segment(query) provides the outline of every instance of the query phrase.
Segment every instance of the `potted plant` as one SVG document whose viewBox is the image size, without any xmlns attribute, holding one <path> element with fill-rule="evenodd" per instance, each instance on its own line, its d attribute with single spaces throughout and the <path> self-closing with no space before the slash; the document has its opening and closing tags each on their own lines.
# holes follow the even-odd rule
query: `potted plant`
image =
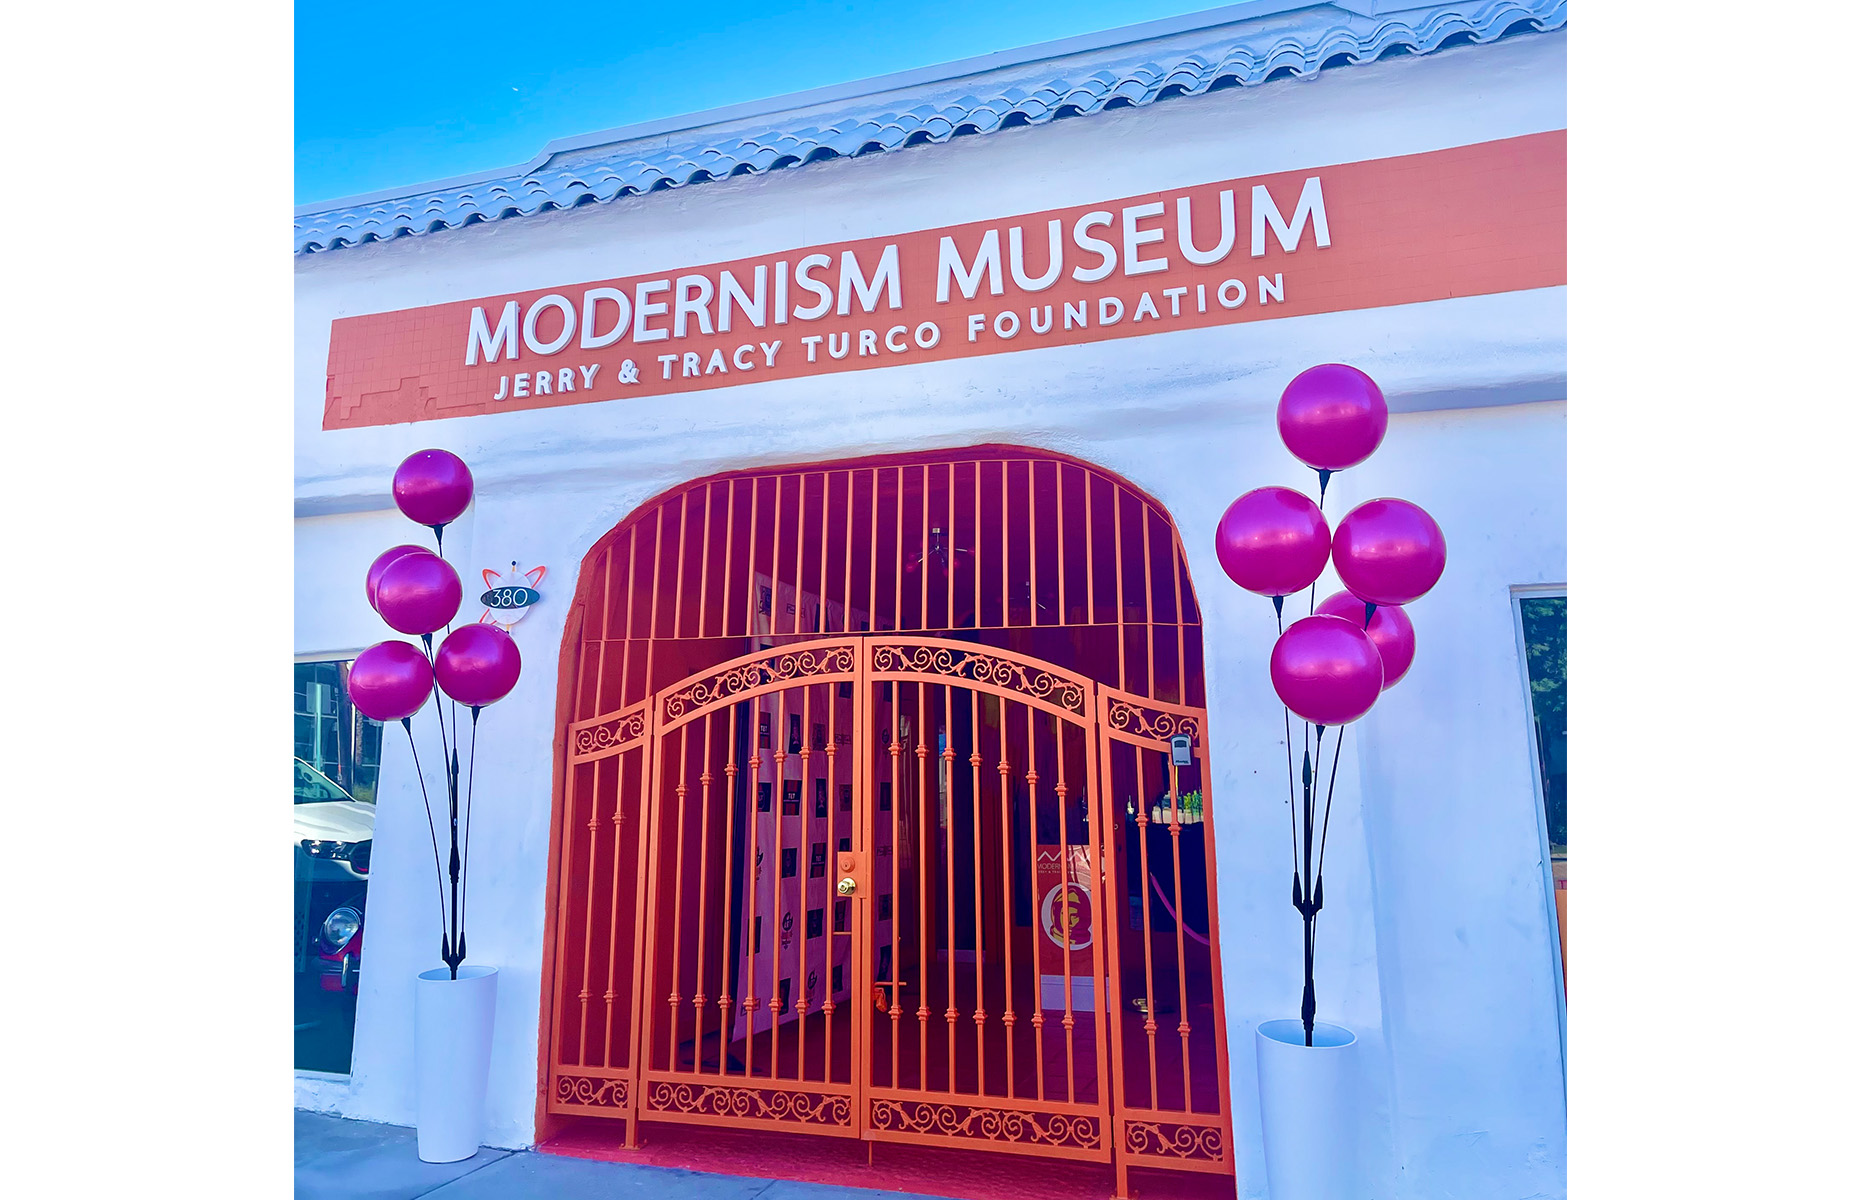
<svg viewBox="0 0 1860 1200">
<path fill-rule="evenodd" d="M 469 506 L 474 484 L 465 463 L 446 451 L 425 450 L 408 457 L 394 475 L 393 494 L 403 514 L 434 531 L 435 550 L 415 545 L 394 546 L 377 557 L 366 575 L 368 602 L 392 629 L 420 637 L 420 645 L 392 639 L 367 648 L 351 667 L 349 685 L 355 707 L 376 720 L 400 723 L 406 733 L 427 815 L 436 876 L 442 966 L 419 973 L 416 982 L 416 1056 L 418 1155 L 424 1162 L 450 1162 L 470 1158 L 479 1149 L 496 1003 L 497 969 L 489 965 L 465 965 L 468 869 L 478 721 L 482 709 L 507 695 L 517 682 L 522 663 L 513 638 L 497 624 L 479 623 L 452 628 L 463 594 L 457 571 L 443 558 L 443 529 Z M 437 816 L 413 732 L 413 717 L 432 699 L 444 785 L 442 813 Z M 469 745 L 462 789 L 458 710 L 461 703 L 470 709 Z M 435 651 L 434 637 L 443 628 L 447 632 Z"/>
<path fill-rule="evenodd" d="M 1282 701 L 1292 836 L 1292 903 L 1303 925 L 1303 986 L 1299 1017 L 1262 1021 L 1256 1029 L 1256 1054 L 1269 1191 L 1273 1200 L 1356 1200 L 1354 1034 L 1341 1025 L 1317 1021 L 1314 971 L 1316 919 L 1324 904 L 1323 871 L 1331 802 L 1347 724 L 1361 718 L 1409 669 L 1415 652 L 1413 625 L 1401 607 L 1429 591 L 1445 569 L 1445 542 L 1438 525 L 1418 506 L 1397 499 L 1374 499 L 1357 506 L 1338 523 L 1334 537 L 1321 507 L 1332 474 L 1365 461 L 1387 434 L 1387 405 L 1379 388 L 1365 373 L 1343 364 L 1324 364 L 1302 372 L 1285 388 L 1276 411 L 1280 436 L 1291 453 L 1318 473 L 1318 501 L 1286 487 L 1260 487 L 1233 501 L 1218 526 L 1215 547 L 1223 568 L 1236 585 L 1272 599 L 1279 631 L 1268 665 L 1274 690 Z M 1346 589 L 1317 603 L 1315 581 L 1332 562 Z M 1285 599 L 1309 590 L 1307 617 L 1285 626 Z M 1304 725 L 1302 767 L 1294 768 L 1292 714 Z M 1322 775 L 1326 735 L 1333 732 L 1328 785 Z"/>
</svg>

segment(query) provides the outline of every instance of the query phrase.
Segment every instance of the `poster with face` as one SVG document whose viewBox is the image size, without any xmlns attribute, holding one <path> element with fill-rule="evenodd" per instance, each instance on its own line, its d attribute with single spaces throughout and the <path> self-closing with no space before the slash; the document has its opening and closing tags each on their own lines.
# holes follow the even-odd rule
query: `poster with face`
<svg viewBox="0 0 1860 1200">
<path fill-rule="evenodd" d="M 1071 1011 L 1096 1011 L 1091 945 L 1097 935 L 1092 893 L 1091 856 L 1085 847 L 1071 846 L 1067 856 L 1059 846 L 1042 845 L 1038 848 L 1036 902 L 1038 965 L 1041 975 L 1041 1006 L 1047 1010 L 1065 1010 L 1068 971 L 1071 978 Z"/>
</svg>

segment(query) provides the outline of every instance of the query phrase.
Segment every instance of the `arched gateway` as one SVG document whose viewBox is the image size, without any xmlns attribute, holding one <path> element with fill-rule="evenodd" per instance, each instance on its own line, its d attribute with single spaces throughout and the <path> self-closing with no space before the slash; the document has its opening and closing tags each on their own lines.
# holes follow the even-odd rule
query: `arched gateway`
<svg viewBox="0 0 1860 1200">
<path fill-rule="evenodd" d="M 689 1122 L 1113 1162 L 1121 1195 L 1129 1167 L 1232 1173 L 1199 615 L 1177 532 L 1164 509 L 1126 482 L 1085 462 L 1017 447 L 980 448 L 724 474 L 681 486 L 642 507 L 588 551 L 564 632 L 540 1106 L 546 1115 L 617 1119 L 615 1135 L 633 1145 L 641 1122 Z"/>
</svg>

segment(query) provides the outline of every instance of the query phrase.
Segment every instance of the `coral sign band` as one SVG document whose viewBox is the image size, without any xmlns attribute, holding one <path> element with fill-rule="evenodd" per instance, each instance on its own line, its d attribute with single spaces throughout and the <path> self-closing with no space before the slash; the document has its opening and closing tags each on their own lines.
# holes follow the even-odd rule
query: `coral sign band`
<svg viewBox="0 0 1860 1200">
<path fill-rule="evenodd" d="M 1565 132 L 1561 130 L 1411 155 L 1245 177 L 1032 214 L 413 309 L 332 321 L 324 429 L 339 429 L 586 403 L 622 401 L 768 381 L 1114 339 L 1242 322 L 1556 286 L 1565 284 Z"/>
</svg>

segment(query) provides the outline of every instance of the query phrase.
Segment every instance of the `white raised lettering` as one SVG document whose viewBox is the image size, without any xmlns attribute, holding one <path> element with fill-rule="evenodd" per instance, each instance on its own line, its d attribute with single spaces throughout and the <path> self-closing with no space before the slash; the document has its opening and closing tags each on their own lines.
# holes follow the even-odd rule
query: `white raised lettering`
<svg viewBox="0 0 1860 1200">
<path fill-rule="evenodd" d="M 795 282 L 798 287 L 819 297 L 817 303 L 796 307 L 791 311 L 794 317 L 805 320 L 817 319 L 827 314 L 834 301 L 833 290 L 827 284 L 812 277 L 812 271 L 831 266 L 831 260 L 826 254 L 810 254 L 801 259 L 795 268 Z"/>
<path fill-rule="evenodd" d="M 625 292 L 611 287 L 595 287 L 587 290 L 583 296 L 581 326 L 581 348 L 591 350 L 602 349 L 619 341 L 625 334 L 631 318 L 631 301 Z M 619 309 L 614 326 L 606 333 L 596 334 L 597 304 L 602 301 L 612 302 Z"/>
<path fill-rule="evenodd" d="M 1219 194 L 1220 238 L 1212 251 L 1202 251 L 1195 245 L 1192 230 L 1191 199 L 1185 194 L 1177 200 L 1178 243 L 1185 258 L 1191 263 L 1198 265 L 1211 265 L 1222 261 L 1231 250 L 1235 239 L 1235 218 L 1234 195 L 1232 189 L 1223 189 Z"/>
<path fill-rule="evenodd" d="M 530 396 L 530 375 L 527 371 L 513 376 L 512 398 L 524 398 Z"/>
<path fill-rule="evenodd" d="M 1217 300 L 1223 308 L 1232 309 L 1240 307 L 1245 302 L 1246 290 L 1243 283 L 1236 279 L 1227 279 L 1218 286 L 1216 296 Z M 1230 288 L 1233 293 L 1233 298 L 1229 299 Z"/>
<path fill-rule="evenodd" d="M 1263 305 L 1267 303 L 1269 293 L 1273 300 L 1282 303 L 1284 302 L 1283 273 L 1276 273 L 1270 281 L 1263 275 L 1257 277 L 1257 285 L 1259 297 L 1259 303 Z"/>
<path fill-rule="evenodd" d="M 772 368 L 775 364 L 776 355 L 783 343 L 779 339 L 771 343 L 758 343 L 759 348 L 764 353 L 766 366 Z M 810 361 L 812 361 L 812 355 L 810 351 Z"/>
<path fill-rule="evenodd" d="M 672 379 L 672 365 L 677 362 L 680 356 L 676 354 L 665 354 L 657 356 L 663 371 L 663 379 L 668 380 Z"/>
<path fill-rule="evenodd" d="M 543 396 L 552 394 L 553 372 L 546 370 L 535 371 L 533 387 L 535 396 Z"/>
<path fill-rule="evenodd" d="M 850 332 L 840 332 L 827 334 L 827 350 L 830 356 L 835 359 L 843 359 L 849 354 L 851 347 L 851 337 Z"/>
<path fill-rule="evenodd" d="M 850 314 L 853 296 L 856 291 L 863 312 L 874 312 L 878 302 L 880 289 L 884 286 L 888 308 L 895 309 L 902 307 L 897 244 L 888 244 L 882 252 L 873 276 L 869 282 L 864 277 L 855 254 L 851 249 L 842 252 L 837 312 L 841 316 Z"/>
<path fill-rule="evenodd" d="M 1171 316 L 1181 316 L 1181 297 L 1187 293 L 1186 285 L 1164 289 L 1163 294 L 1169 299 L 1171 306 Z"/>
<path fill-rule="evenodd" d="M 817 353 L 818 345 L 824 338 L 820 335 L 812 335 L 801 338 L 802 342 L 807 348 L 807 361 L 811 363 L 817 361 Z"/>
<path fill-rule="evenodd" d="M 712 352 L 704 371 L 705 376 L 718 372 L 728 373 L 728 369 L 722 349 L 717 347 Z"/>
<path fill-rule="evenodd" d="M 950 284 L 953 277 L 965 299 L 974 299 L 985 271 L 991 295 L 1003 294 L 998 230 L 990 229 L 982 236 L 973 264 L 965 265 L 952 237 L 944 235 L 939 244 L 937 303 L 948 303 L 950 296 Z"/>
<path fill-rule="evenodd" d="M 746 295 L 732 273 L 726 270 L 721 273 L 718 288 L 719 293 L 717 325 L 719 332 L 729 332 L 732 328 L 732 306 L 740 308 L 753 326 L 760 328 L 766 324 L 766 294 L 767 265 L 757 265 L 754 270 L 754 296 Z"/>
<path fill-rule="evenodd" d="M 534 353 L 547 356 L 561 351 L 574 336 L 576 321 L 576 312 L 572 303 L 565 297 L 558 294 L 551 294 L 538 299 L 525 315 L 523 322 L 523 336 L 526 347 Z M 563 326 L 559 334 L 551 341 L 544 343 L 538 341 L 536 333 L 539 316 L 548 309 L 558 311 L 562 314 Z"/>
<path fill-rule="evenodd" d="M 647 323 L 649 317 L 669 312 L 669 304 L 648 301 L 648 295 L 670 291 L 670 281 L 664 279 L 639 283 L 635 289 L 634 308 L 633 342 L 640 343 L 668 339 L 671 331 L 665 328 L 651 329 Z"/>
<path fill-rule="evenodd" d="M 681 339 L 686 336 L 688 317 L 695 317 L 699 328 L 706 336 L 714 332 L 708 305 L 713 297 L 713 285 L 707 277 L 700 275 L 686 275 L 678 278 L 676 285 L 673 336 Z"/>
<path fill-rule="evenodd" d="M 1146 291 L 1142 293 L 1132 317 L 1134 323 L 1143 319 L 1147 316 L 1153 318 L 1159 318 L 1160 314 L 1150 294 Z"/>
<path fill-rule="evenodd" d="M 482 307 L 475 307 L 471 315 L 465 362 L 467 366 L 478 365 L 481 353 L 486 364 L 498 361 L 500 347 L 509 361 L 519 358 L 519 306 L 516 300 L 506 302 L 494 333 L 488 327 L 485 311 Z"/>
<path fill-rule="evenodd" d="M 556 389 L 558 393 L 575 392 L 575 372 L 573 367 L 564 367 L 559 370 Z"/>
<path fill-rule="evenodd" d="M 1106 296 L 1099 299 L 1098 320 L 1099 325 L 1108 325 L 1117 323 L 1123 316 L 1124 307 L 1120 298 L 1113 296 Z"/>
<path fill-rule="evenodd" d="M 701 372 L 701 358 L 697 352 L 685 352 L 682 357 L 681 377 L 687 378 L 699 376 Z"/>
<path fill-rule="evenodd" d="M 913 340 L 920 348 L 929 349 L 937 345 L 940 340 L 940 326 L 933 322 L 926 321 L 919 324 L 913 333 Z"/>
<path fill-rule="evenodd" d="M 1289 224 L 1281 214 L 1264 185 L 1255 185 L 1252 194 L 1252 220 L 1251 257 L 1261 257 L 1266 253 L 1265 230 L 1269 222 L 1283 251 L 1292 252 L 1297 248 L 1308 220 L 1314 234 L 1315 246 L 1322 248 L 1330 246 L 1330 238 L 1319 176 L 1313 176 L 1306 179 Z"/>
<path fill-rule="evenodd" d="M 1053 324 L 1053 306 L 1049 304 L 1043 308 L 1033 307 L 1029 309 L 1029 328 L 1036 334 L 1044 334 L 1051 331 Z M 1044 312 L 1044 324 L 1040 317 Z"/>
<path fill-rule="evenodd" d="M 600 363 L 580 366 L 580 370 L 582 378 L 581 382 L 584 390 L 591 388 L 594 379 L 600 368 Z"/>
<path fill-rule="evenodd" d="M 1166 270 L 1168 266 L 1167 256 L 1154 260 L 1140 259 L 1140 247 L 1164 240 L 1165 232 L 1161 229 L 1140 230 L 1137 223 L 1142 220 L 1161 215 L 1165 207 L 1161 201 L 1139 204 L 1121 209 L 1125 274 L 1131 276 Z"/>
<path fill-rule="evenodd" d="M 1075 280 L 1083 282 L 1096 282 L 1109 276 L 1116 269 L 1117 249 L 1112 243 L 1088 235 L 1088 230 L 1112 225 L 1114 218 L 1109 211 L 1098 210 L 1083 214 L 1075 224 L 1073 232 L 1073 241 L 1082 249 L 1099 255 L 1101 260 L 1097 267 L 1075 267 L 1071 274 Z"/>
<path fill-rule="evenodd" d="M 1087 301 L 1081 300 L 1075 303 L 1067 302 L 1064 307 L 1063 329 L 1069 331 L 1075 327 L 1083 328 L 1088 325 L 1087 314 Z"/>
<path fill-rule="evenodd" d="M 1005 340 L 1013 338 L 1018 334 L 1020 327 L 1020 321 L 1017 313 L 1011 310 L 1004 310 L 996 315 L 993 326 L 996 336 Z"/>
<path fill-rule="evenodd" d="M 892 327 L 885 332 L 885 345 L 887 349 L 895 353 L 905 352 L 908 348 L 904 340 L 910 327 L 903 325 Z"/>
<path fill-rule="evenodd" d="M 754 366 L 753 353 L 755 349 L 755 343 L 746 343 L 736 348 L 732 355 L 732 362 L 735 368 L 740 371 L 752 370 Z M 745 355 L 749 355 L 749 361 L 744 361 Z"/>
<path fill-rule="evenodd" d="M 1023 231 L 1019 225 L 1009 229 L 1009 264 L 1012 277 L 1017 287 L 1029 292 L 1039 292 L 1053 285 L 1059 278 L 1063 265 L 1062 236 L 1062 222 L 1056 218 L 1048 222 L 1048 265 L 1043 275 L 1031 278 L 1024 269 Z"/>
</svg>

